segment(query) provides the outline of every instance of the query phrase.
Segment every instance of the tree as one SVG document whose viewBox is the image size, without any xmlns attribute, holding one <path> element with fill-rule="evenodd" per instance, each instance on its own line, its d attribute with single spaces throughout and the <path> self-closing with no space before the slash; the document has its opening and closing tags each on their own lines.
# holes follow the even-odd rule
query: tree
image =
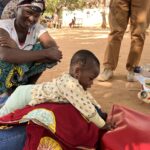
<svg viewBox="0 0 150 150">
<path fill-rule="evenodd" d="M 64 7 L 70 10 L 79 9 L 77 8 L 82 8 L 84 7 L 86 3 L 85 4 L 85 0 L 47 0 L 46 3 L 47 8 L 46 12 L 50 12 L 51 13 L 57 12 L 58 15 L 62 10 L 63 7 L 64 9 Z"/>
<path fill-rule="evenodd" d="M 62 8 L 66 8 L 70 10 L 80 9 L 85 8 L 101 8 L 102 10 L 101 14 L 102 16 L 102 22 L 101 26 L 102 28 L 106 28 L 106 15 L 104 7 L 105 9 L 106 5 L 106 2 L 109 0 L 46 0 L 46 6 L 47 4 L 46 8 L 47 6 L 46 12 L 49 12 L 53 14 L 54 12 L 58 14 L 60 17 L 61 11 L 62 13 Z"/>
<path fill-rule="evenodd" d="M 90 8 L 94 7 L 99 8 L 103 11 L 101 11 L 102 21 L 101 28 L 104 29 L 107 27 L 106 18 L 106 11 L 105 13 L 106 2 L 109 0 L 87 0 L 87 4 L 89 7 Z"/>
<path fill-rule="evenodd" d="M 106 0 L 102 0 L 101 2 L 101 6 L 102 12 L 101 11 L 102 17 L 102 21 L 101 28 L 104 29 L 107 27 L 106 18 L 106 13 L 105 9 L 106 5 Z"/>
</svg>

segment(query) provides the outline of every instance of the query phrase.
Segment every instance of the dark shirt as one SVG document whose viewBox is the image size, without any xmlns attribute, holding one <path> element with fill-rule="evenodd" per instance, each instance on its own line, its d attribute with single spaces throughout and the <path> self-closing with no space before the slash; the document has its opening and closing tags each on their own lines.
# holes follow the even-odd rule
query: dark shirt
<svg viewBox="0 0 150 150">
<path fill-rule="evenodd" d="M 10 0 L 0 0 L 0 19 L 2 14 L 4 8 Z"/>
<path fill-rule="evenodd" d="M 0 0 L 0 4 L 1 3 L 4 8 L 10 0 Z"/>
</svg>

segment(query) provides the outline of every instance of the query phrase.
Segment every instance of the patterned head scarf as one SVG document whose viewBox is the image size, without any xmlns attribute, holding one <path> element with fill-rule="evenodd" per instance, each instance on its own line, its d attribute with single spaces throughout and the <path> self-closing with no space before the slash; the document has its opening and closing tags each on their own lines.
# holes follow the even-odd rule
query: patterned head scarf
<svg viewBox="0 0 150 150">
<path fill-rule="evenodd" d="M 27 5 L 32 7 L 33 10 L 40 12 L 44 12 L 45 8 L 45 1 L 43 0 L 11 0 L 6 6 L 4 9 L 4 10 L 2 14 L 1 19 L 8 19 L 15 18 L 16 16 L 17 6 L 27 6 Z"/>
<path fill-rule="evenodd" d="M 31 7 L 31 9 L 37 12 L 39 12 L 43 13 L 45 9 L 45 1 L 43 0 L 19 0 L 18 6 L 26 6 Z"/>
</svg>

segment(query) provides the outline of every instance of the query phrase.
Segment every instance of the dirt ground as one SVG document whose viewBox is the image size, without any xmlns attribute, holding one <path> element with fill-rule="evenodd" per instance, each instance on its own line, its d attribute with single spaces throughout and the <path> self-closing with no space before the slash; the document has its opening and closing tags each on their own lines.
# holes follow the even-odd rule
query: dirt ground
<svg viewBox="0 0 150 150">
<path fill-rule="evenodd" d="M 103 109 L 104 110 L 109 113 L 111 109 L 114 104 L 117 104 L 128 107 L 143 113 L 150 114 L 150 105 L 140 101 L 137 97 L 137 94 L 141 87 L 139 83 L 138 82 L 132 83 L 127 82 L 126 77 L 127 72 L 125 68 L 125 66 L 130 47 L 130 33 L 126 33 L 123 40 L 119 58 L 119 63 L 114 75 L 114 78 L 112 79 L 108 82 L 100 82 L 97 80 L 95 80 L 94 84 L 90 90 L 93 95 L 98 102 L 99 102 Z M 101 72 L 103 67 L 102 65 L 104 52 L 107 44 L 107 36 L 109 31 L 103 31 L 98 28 L 74 28 L 72 29 L 66 28 L 62 29 L 49 29 L 49 31 L 51 35 L 57 42 L 61 49 L 63 53 L 63 58 L 61 63 L 55 67 L 51 69 L 47 69 L 42 75 L 38 81 L 39 83 L 44 81 L 48 81 L 57 76 L 61 73 L 64 72 L 68 71 L 68 67 L 69 65 L 70 59 L 75 52 L 80 49 L 88 49 L 95 53 L 96 55 L 99 59 L 101 63 Z M 150 34 L 148 35 L 147 35 L 142 56 L 140 65 L 150 63 Z"/>
</svg>

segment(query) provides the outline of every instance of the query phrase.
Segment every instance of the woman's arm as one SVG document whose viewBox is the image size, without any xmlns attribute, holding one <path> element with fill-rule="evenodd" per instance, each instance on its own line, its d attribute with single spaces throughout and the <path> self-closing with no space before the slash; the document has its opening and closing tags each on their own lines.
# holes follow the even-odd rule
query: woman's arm
<svg viewBox="0 0 150 150">
<path fill-rule="evenodd" d="M 15 48 L 2 47 L 1 45 L 0 50 L 0 60 L 2 60 L 10 63 L 17 64 L 22 64 L 36 61 L 37 62 L 44 59 L 49 59 L 49 56 L 51 61 L 51 54 L 47 51 L 49 50 L 37 51 L 28 51 L 22 50 Z"/>
<path fill-rule="evenodd" d="M 43 47 L 46 48 L 56 47 L 58 49 L 59 48 L 57 44 L 54 39 L 50 36 L 48 32 L 44 32 L 39 38 L 39 40 Z"/>
<path fill-rule="evenodd" d="M 52 55 L 52 59 L 56 59 L 56 60 L 60 61 L 59 56 L 60 54 L 62 59 L 62 53 L 59 49 L 59 47 L 54 39 L 50 36 L 48 32 L 44 32 L 39 38 L 39 40 L 43 47 L 48 49 L 49 50 L 50 50 Z M 51 51 L 53 49 L 57 50 L 55 51 Z"/>
<path fill-rule="evenodd" d="M 46 49 L 45 49 L 41 51 L 31 51 L 21 50 L 18 48 L 13 48 L 7 47 L 5 44 L 4 47 L 1 43 L 0 48 L 0 60 L 2 60 L 11 63 L 17 64 L 21 64 L 31 62 L 35 62 L 33 61 L 40 62 L 41 60 L 50 61 L 54 60 L 58 61 L 62 58 L 62 54 L 61 51 L 58 50 L 58 47 L 55 41 L 54 41 L 49 37 L 48 39 L 48 35 L 45 33 L 39 38 L 42 38 L 41 42 L 42 44 Z M 12 40 L 6 30 L 0 29 L 0 37 L 7 37 L 11 39 Z M 48 47 L 50 48 L 47 48 Z"/>
</svg>

